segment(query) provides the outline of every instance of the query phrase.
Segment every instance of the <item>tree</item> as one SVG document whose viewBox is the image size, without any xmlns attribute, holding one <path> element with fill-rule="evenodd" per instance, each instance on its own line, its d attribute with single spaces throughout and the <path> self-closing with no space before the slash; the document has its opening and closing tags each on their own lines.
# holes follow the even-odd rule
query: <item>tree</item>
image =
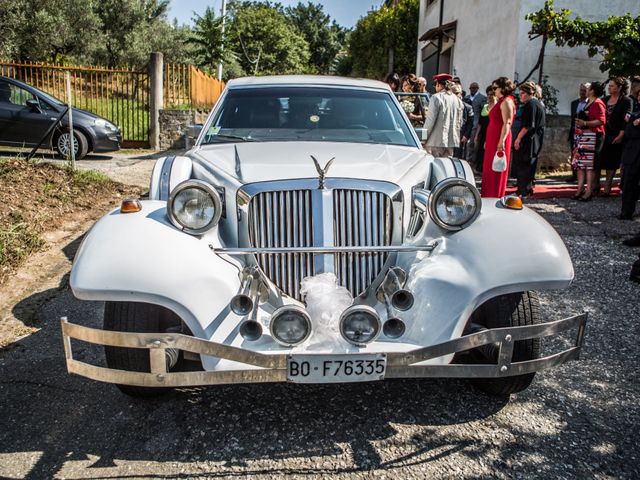
<svg viewBox="0 0 640 480">
<path fill-rule="evenodd" d="M 352 75 L 380 78 L 384 77 L 388 72 L 388 53 L 391 48 L 394 52 L 394 70 L 402 72 L 409 72 L 415 70 L 415 49 L 418 32 L 419 0 L 399 0 L 394 4 L 385 4 L 379 10 L 371 12 L 359 20 L 350 36 L 349 45 L 349 54 L 353 62 Z"/>
<path fill-rule="evenodd" d="M 532 25 L 529 35 L 530 39 L 542 37 L 543 41 L 538 61 L 529 76 L 537 69 L 542 70 L 546 41 L 554 41 L 557 46 L 565 46 L 574 47 L 580 45 L 588 45 L 588 56 L 593 57 L 599 54 L 603 57 L 600 67 L 601 72 L 608 72 L 612 75 L 629 76 L 640 74 L 640 17 L 633 17 L 630 13 L 623 16 L 611 16 L 605 21 L 590 22 L 584 20 L 579 16 L 573 19 L 570 18 L 571 11 L 567 9 L 554 10 L 554 0 L 546 0 L 544 7 L 538 11 L 529 14 L 525 17 Z"/>
<path fill-rule="evenodd" d="M 140 68 L 147 64 L 150 52 L 152 51 L 157 38 L 152 35 L 156 32 L 157 23 L 166 22 L 166 14 L 170 0 L 100 0 L 96 6 L 96 12 L 101 21 L 101 29 L 103 36 L 103 42 L 95 53 L 95 58 L 101 63 L 112 67 L 127 65 Z"/>
<path fill-rule="evenodd" d="M 20 40 L 19 35 L 20 27 L 24 22 L 24 0 L 0 0 L 0 37 L 3 41 L 0 41 L 0 58 L 5 59 L 17 58 L 20 48 Z"/>
<path fill-rule="evenodd" d="M 214 10 L 208 6 L 202 16 L 196 14 L 193 19 L 194 23 L 194 27 L 192 33 L 187 41 L 195 47 L 194 51 L 196 64 L 205 71 L 212 72 L 216 70 L 217 66 L 223 59 L 223 46 L 222 17 L 216 17 Z"/>
<path fill-rule="evenodd" d="M 59 62 L 71 56 L 81 56 L 95 45 L 96 38 L 99 34 L 99 20 L 93 9 L 94 5 L 92 1 L 76 0 L 2 0 L 0 4 L 0 31 L 2 35 L 3 53 L 20 60 Z"/>
<path fill-rule="evenodd" d="M 324 13 L 322 4 L 304 4 L 300 2 L 294 7 L 286 8 L 285 13 L 306 39 L 309 48 L 311 69 L 318 73 L 329 74 L 334 60 L 344 45 L 346 33 L 346 29 L 338 25 L 335 21 L 331 22 L 330 16 Z"/>
<path fill-rule="evenodd" d="M 286 16 L 281 5 L 268 2 L 238 2 L 234 1 L 229 6 L 231 21 L 227 42 L 229 46 L 238 56 L 239 63 L 245 72 L 267 75 L 272 74 L 299 74 L 309 72 L 309 47 L 304 37 L 293 23 Z"/>
</svg>

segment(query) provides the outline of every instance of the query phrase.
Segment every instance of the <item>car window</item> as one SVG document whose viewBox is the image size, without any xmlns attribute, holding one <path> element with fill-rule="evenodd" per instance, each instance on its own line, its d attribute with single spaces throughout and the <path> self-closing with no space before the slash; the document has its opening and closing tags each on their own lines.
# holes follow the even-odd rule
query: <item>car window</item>
<svg viewBox="0 0 640 480">
<path fill-rule="evenodd" d="M 26 106 L 27 100 L 34 98 L 34 95 L 27 91 L 8 82 L 4 81 L 0 81 L 0 103 L 7 103 L 15 105 Z"/>
<path fill-rule="evenodd" d="M 236 88 L 229 91 L 208 129 L 202 143 L 212 143 L 242 141 L 320 141 L 393 144 L 394 145 L 417 146 L 407 122 L 390 92 L 324 87 L 266 87 L 262 88 Z"/>
<path fill-rule="evenodd" d="M 49 111 L 56 111 L 50 104 L 41 99 L 39 99 L 39 103 L 42 110 Z"/>
</svg>

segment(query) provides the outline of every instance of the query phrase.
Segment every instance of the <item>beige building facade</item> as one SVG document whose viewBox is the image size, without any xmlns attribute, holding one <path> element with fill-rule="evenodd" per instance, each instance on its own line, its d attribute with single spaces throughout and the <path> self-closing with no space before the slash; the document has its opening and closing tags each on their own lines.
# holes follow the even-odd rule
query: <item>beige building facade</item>
<svg viewBox="0 0 640 480">
<path fill-rule="evenodd" d="M 528 35 L 530 23 L 525 20 L 525 15 L 543 8 L 544 0 L 420 0 L 419 38 L 417 50 L 416 73 L 430 78 L 435 73 L 451 73 L 460 77 L 465 88 L 473 81 L 479 82 L 482 90 L 495 78 L 502 75 L 510 77 L 517 81 L 523 81 L 536 63 L 541 45 L 541 39 L 529 40 Z M 571 100 L 577 97 L 578 86 L 582 82 L 607 79 L 607 74 L 599 70 L 599 57 L 589 58 L 586 47 L 561 48 L 550 42 L 547 46 L 544 61 L 544 76 L 548 75 L 548 83 L 558 90 L 558 109 L 560 114 L 568 114 Z M 592 21 L 606 20 L 610 15 L 621 15 L 628 12 L 635 16 L 640 15 L 640 0 L 556 0 L 556 8 L 567 8 L 584 19 Z M 539 72 L 535 72 L 531 79 L 537 80 Z M 441 37 L 440 56 L 437 49 Z"/>
</svg>

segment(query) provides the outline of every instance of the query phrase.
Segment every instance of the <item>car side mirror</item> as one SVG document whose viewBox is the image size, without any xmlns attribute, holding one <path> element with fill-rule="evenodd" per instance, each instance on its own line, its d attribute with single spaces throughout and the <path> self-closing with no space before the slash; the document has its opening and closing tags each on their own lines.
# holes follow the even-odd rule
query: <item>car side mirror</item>
<svg viewBox="0 0 640 480">
<path fill-rule="evenodd" d="M 427 134 L 427 129 L 426 129 L 419 127 L 414 127 L 414 131 L 415 130 L 417 134 L 419 139 L 422 141 L 426 141 L 428 137 Z"/>
<path fill-rule="evenodd" d="M 37 99 L 28 99 L 26 102 L 26 106 L 33 112 L 39 113 L 43 113 L 39 103 Z"/>
<path fill-rule="evenodd" d="M 188 149 L 192 147 L 197 139 L 204 126 L 205 125 L 199 124 L 192 124 L 186 129 L 185 136 L 185 147 Z"/>
</svg>

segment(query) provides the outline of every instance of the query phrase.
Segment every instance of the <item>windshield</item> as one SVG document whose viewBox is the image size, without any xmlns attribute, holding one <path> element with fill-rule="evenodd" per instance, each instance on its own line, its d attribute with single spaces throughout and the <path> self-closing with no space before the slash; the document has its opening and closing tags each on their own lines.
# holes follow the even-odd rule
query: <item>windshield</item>
<svg viewBox="0 0 640 480">
<path fill-rule="evenodd" d="M 314 87 L 268 87 L 236 89 L 229 90 L 221 106 L 203 138 L 203 144 L 226 142 L 255 141 L 317 141 L 375 143 L 408 146 L 417 146 L 409 126 L 390 93 L 349 89 Z"/>
</svg>

